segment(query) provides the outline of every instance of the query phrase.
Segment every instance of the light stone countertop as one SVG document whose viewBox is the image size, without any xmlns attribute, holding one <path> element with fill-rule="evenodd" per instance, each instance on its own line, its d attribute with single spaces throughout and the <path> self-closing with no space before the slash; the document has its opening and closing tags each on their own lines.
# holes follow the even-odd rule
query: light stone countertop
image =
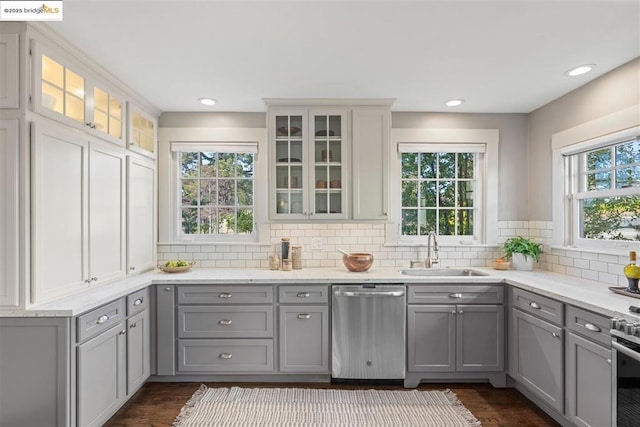
<svg viewBox="0 0 640 427">
<path fill-rule="evenodd" d="M 262 284 L 266 285 L 279 284 L 303 284 L 364 283 L 448 284 L 481 283 L 481 284 L 504 283 L 543 295 L 611 317 L 615 312 L 631 315 L 628 311 L 629 305 L 640 305 L 640 300 L 615 294 L 608 289 L 608 285 L 589 280 L 559 274 L 541 270 L 531 272 L 513 271 L 500 271 L 487 268 L 469 268 L 487 274 L 486 276 L 456 277 L 419 277 L 402 275 L 399 268 L 373 268 L 369 271 L 361 273 L 352 273 L 343 268 L 311 268 L 289 271 L 273 271 L 265 269 L 215 269 L 195 268 L 188 272 L 170 274 L 158 271 L 145 273 L 89 289 L 81 293 L 29 308 L 25 310 L 0 310 L 0 317 L 69 317 L 78 315 L 153 284 Z"/>
</svg>

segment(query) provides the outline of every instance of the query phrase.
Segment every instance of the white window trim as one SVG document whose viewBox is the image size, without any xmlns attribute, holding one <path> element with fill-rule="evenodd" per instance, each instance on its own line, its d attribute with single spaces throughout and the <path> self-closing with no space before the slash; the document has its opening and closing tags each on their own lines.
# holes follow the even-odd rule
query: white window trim
<svg viewBox="0 0 640 427">
<path fill-rule="evenodd" d="M 267 136 L 264 128 L 160 128 L 158 132 L 158 142 L 159 234 L 159 244 L 187 244 L 191 243 L 210 244 L 245 244 L 249 243 L 270 244 L 270 233 L 266 220 L 268 187 L 266 178 L 267 152 Z M 172 152 L 171 147 L 172 143 L 188 143 L 192 147 L 211 147 L 211 144 L 217 144 L 228 149 L 235 144 L 253 145 L 257 144 L 257 153 L 254 158 L 254 212 L 255 234 L 251 236 L 225 235 L 201 236 L 185 236 L 180 233 L 180 229 L 177 206 L 179 191 L 178 157 L 177 152 Z"/>
<path fill-rule="evenodd" d="M 391 183 L 392 189 L 399 188 L 401 180 L 401 161 L 398 148 L 399 144 L 454 144 L 462 146 L 472 144 L 485 144 L 484 162 L 476 167 L 484 184 L 479 197 L 479 206 L 477 212 L 480 218 L 476 230 L 477 234 L 473 240 L 470 236 L 438 236 L 439 244 L 446 245 L 497 244 L 498 230 L 498 202 L 499 150 L 499 130 L 495 129 L 392 129 L 392 142 Z M 386 244 L 402 246 L 424 246 L 426 242 L 426 237 L 419 239 L 402 237 L 401 232 L 401 192 L 391 190 L 391 203 L 392 209 L 391 222 L 386 227 Z"/>
<path fill-rule="evenodd" d="M 577 226 L 573 224 L 571 209 L 575 209 L 575 203 L 567 208 L 566 187 L 567 179 L 565 165 L 565 155 L 601 147 L 625 139 L 629 139 L 640 135 L 640 103 L 633 106 L 554 134 L 552 136 L 552 207 L 553 235 L 551 244 L 555 246 L 582 249 L 613 251 L 623 255 L 628 249 L 640 247 L 637 242 L 612 241 L 596 241 L 585 239 L 577 239 L 576 243 L 572 241 Z"/>
</svg>

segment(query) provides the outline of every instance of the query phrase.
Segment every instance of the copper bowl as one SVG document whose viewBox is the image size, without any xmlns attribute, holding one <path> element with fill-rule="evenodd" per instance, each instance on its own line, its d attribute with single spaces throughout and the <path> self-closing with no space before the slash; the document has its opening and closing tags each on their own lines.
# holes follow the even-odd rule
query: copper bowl
<svg viewBox="0 0 640 427">
<path fill-rule="evenodd" d="M 343 255 L 343 263 L 348 270 L 354 272 L 363 272 L 369 270 L 373 263 L 374 259 L 372 253 L 368 253 L 364 252 L 360 253 L 356 252 L 349 255 Z"/>
</svg>

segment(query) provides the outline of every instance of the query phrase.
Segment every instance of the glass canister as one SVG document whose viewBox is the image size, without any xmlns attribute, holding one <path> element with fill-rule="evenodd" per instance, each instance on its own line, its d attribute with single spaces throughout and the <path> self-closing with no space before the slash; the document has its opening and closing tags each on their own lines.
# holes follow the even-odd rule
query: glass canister
<svg viewBox="0 0 640 427">
<path fill-rule="evenodd" d="M 269 257 L 269 266 L 270 270 L 279 270 L 280 268 L 280 257 L 276 254 L 271 254 Z"/>
<path fill-rule="evenodd" d="M 296 270 L 302 269 L 302 247 L 300 246 L 292 246 L 291 248 L 292 268 Z"/>
</svg>

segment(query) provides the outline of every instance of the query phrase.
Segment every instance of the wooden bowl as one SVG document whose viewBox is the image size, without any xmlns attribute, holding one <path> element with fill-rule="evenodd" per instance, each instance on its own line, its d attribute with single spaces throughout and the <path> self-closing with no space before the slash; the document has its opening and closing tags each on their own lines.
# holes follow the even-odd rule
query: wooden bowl
<svg viewBox="0 0 640 427">
<path fill-rule="evenodd" d="M 343 254 L 343 263 L 348 270 L 354 272 L 363 272 L 369 270 L 373 263 L 374 259 L 372 253 L 352 253 L 348 256 Z"/>
</svg>

